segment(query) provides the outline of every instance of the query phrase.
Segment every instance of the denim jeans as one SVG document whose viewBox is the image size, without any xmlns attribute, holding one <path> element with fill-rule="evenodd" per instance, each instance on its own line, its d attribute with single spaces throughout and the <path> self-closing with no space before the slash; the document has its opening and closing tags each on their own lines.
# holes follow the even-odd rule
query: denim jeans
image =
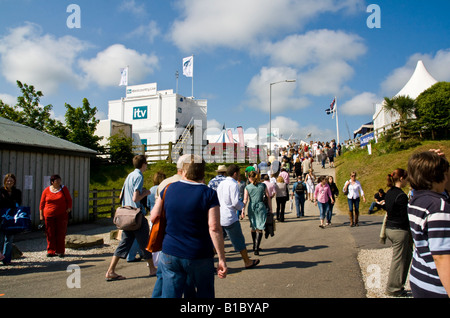
<svg viewBox="0 0 450 318">
<path fill-rule="evenodd" d="M 152 298 L 181 298 L 184 294 L 186 298 L 196 297 L 197 298 L 215 298 L 214 281 L 214 258 L 197 259 L 191 260 L 170 255 L 160 252 L 159 265 L 157 271 L 157 280 L 153 291 Z"/>
<path fill-rule="evenodd" d="M 329 202 L 322 203 L 317 201 L 320 213 L 320 219 L 325 219 L 325 218 L 327 215 L 329 208 Z"/>
<path fill-rule="evenodd" d="M 359 214 L 359 207 L 360 199 L 359 197 L 355 199 L 348 199 L 348 204 L 350 213 L 351 212 L 353 212 L 353 204 L 355 208 L 355 213 Z"/>
<path fill-rule="evenodd" d="M 9 234 L 3 231 L 0 231 L 0 251 L 4 256 L 4 257 L 3 261 L 5 264 L 11 262 L 12 256 L 12 248 L 14 235 L 13 234 Z"/>
<path fill-rule="evenodd" d="M 295 195 L 295 202 L 297 214 L 297 217 L 304 216 L 304 207 L 305 199 L 304 195 L 300 196 L 296 194 Z"/>
<path fill-rule="evenodd" d="M 326 215 L 327 221 L 329 223 L 331 223 L 332 214 L 333 212 L 334 204 L 329 203 L 328 211 Z"/>
</svg>

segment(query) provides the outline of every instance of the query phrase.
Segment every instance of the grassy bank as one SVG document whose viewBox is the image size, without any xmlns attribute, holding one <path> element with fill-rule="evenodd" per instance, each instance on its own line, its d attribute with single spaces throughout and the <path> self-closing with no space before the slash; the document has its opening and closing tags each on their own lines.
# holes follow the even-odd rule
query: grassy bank
<svg viewBox="0 0 450 318">
<path fill-rule="evenodd" d="M 361 202 L 360 207 L 360 213 L 366 214 L 373 199 L 374 194 L 382 187 L 387 192 L 386 181 L 387 175 L 391 173 L 397 168 L 402 168 L 406 170 L 409 157 L 415 152 L 424 151 L 431 149 L 441 149 L 450 159 L 450 141 L 426 141 L 415 147 L 397 152 L 385 154 L 384 149 L 380 149 L 381 145 L 377 144 L 372 144 L 372 155 L 369 155 L 367 149 L 351 151 L 344 154 L 336 159 L 336 179 L 338 187 L 341 193 L 340 196 L 341 200 L 337 201 L 338 206 L 341 211 L 348 211 L 348 206 L 344 196 L 342 193 L 342 189 L 346 180 L 350 179 L 350 174 L 353 170 L 357 172 L 357 180 L 359 180 L 365 193 L 366 203 Z M 409 188 L 402 189 L 407 193 Z"/>
</svg>

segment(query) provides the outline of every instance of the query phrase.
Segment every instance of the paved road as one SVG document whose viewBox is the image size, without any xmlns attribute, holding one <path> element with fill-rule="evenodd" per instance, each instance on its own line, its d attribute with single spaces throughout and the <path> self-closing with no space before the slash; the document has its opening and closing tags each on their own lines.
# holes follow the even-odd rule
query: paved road
<svg viewBox="0 0 450 318">
<path fill-rule="evenodd" d="M 359 227 L 349 227 L 347 215 L 336 211 L 332 221 L 333 226 L 323 229 L 319 228 L 318 208 L 308 201 L 306 207 L 306 217 L 296 218 L 296 213 L 290 211 L 289 202 L 287 206 L 286 222 L 277 224 L 275 236 L 264 239 L 261 245 L 262 251 L 258 257 L 262 262 L 255 269 L 245 270 L 240 255 L 233 250 L 230 241 L 226 241 L 226 254 L 229 270 L 228 278 L 221 280 L 216 278 L 216 297 L 221 298 L 364 298 L 366 293 L 357 258 L 358 249 L 383 248 L 387 246 L 378 244 L 378 236 L 382 218 L 378 216 L 362 216 Z M 0 294 L 4 294 L 2 298 L 10 297 L 41 298 L 150 298 L 156 278 L 147 277 L 148 270 L 144 263 L 133 263 L 119 262 L 117 272 L 127 277 L 125 281 L 105 282 L 104 276 L 111 258 L 111 253 L 86 256 L 83 260 L 75 262 L 81 269 L 81 288 L 67 288 L 67 279 L 71 273 L 66 271 L 69 264 L 63 260 L 48 267 L 26 270 L 9 270 L 0 280 Z M 251 249 L 251 239 L 248 219 L 241 222 L 248 248 Z M 335 169 L 326 169 L 326 173 L 333 173 Z M 103 230 L 108 231 L 113 227 L 107 225 Z"/>
</svg>

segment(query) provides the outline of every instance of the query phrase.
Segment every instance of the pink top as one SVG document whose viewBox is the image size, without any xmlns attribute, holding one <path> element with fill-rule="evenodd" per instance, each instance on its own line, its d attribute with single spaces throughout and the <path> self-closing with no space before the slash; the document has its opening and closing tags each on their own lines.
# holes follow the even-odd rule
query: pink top
<svg viewBox="0 0 450 318">
<path fill-rule="evenodd" d="M 317 201 L 321 203 L 325 203 L 329 201 L 328 197 L 329 198 L 332 199 L 332 194 L 330 188 L 328 184 L 324 184 L 326 185 L 324 187 L 321 182 L 315 187 L 314 198 L 318 200 Z"/>
</svg>

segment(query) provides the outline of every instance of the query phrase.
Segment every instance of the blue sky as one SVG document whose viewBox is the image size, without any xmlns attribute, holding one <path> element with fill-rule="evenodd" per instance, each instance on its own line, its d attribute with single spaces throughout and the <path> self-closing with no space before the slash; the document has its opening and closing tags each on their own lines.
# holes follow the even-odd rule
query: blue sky
<svg viewBox="0 0 450 318">
<path fill-rule="evenodd" d="M 182 76 L 182 59 L 194 53 L 194 97 L 208 100 L 208 128 L 243 126 L 246 131 L 269 126 L 269 87 L 271 82 L 296 79 L 295 83 L 274 84 L 272 92 L 272 127 L 277 128 L 284 137 L 304 138 L 311 132 L 314 140 L 330 140 L 336 137 L 336 121 L 324 113 L 334 97 L 338 98 L 340 141 L 346 139 L 361 125 L 372 120 L 374 105 L 387 96 L 392 97 L 406 84 L 420 58 L 437 81 L 450 81 L 450 18 L 450 2 L 446 0 L 373 1 L 355 0 L 189 0 L 156 1 L 125 0 L 0 0 L 0 99 L 12 105 L 20 93 L 16 85 L 16 79 L 33 86 L 43 92 L 42 105 L 52 104 L 55 117 L 63 119 L 66 103 L 80 107 L 84 97 L 99 109 L 99 119 L 107 119 L 108 101 L 125 97 L 125 87 L 119 87 L 120 68 L 130 65 L 130 85 L 158 82 L 158 90 L 176 89 L 175 71 L 179 71 L 178 93 L 191 96 L 191 79 Z M 380 7 L 381 28 L 369 28 L 366 21 L 372 13 L 366 10 L 371 3 Z M 73 12 L 66 12 L 71 3 L 80 7 L 80 28 L 69 28 L 66 21 Z"/>
</svg>

